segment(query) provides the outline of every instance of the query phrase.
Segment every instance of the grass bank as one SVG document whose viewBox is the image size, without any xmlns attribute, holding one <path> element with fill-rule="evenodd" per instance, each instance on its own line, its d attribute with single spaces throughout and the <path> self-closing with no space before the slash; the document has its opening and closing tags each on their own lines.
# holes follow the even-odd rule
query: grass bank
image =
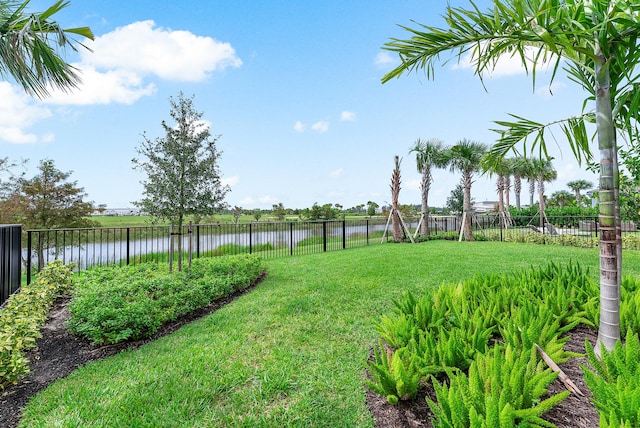
<svg viewBox="0 0 640 428">
<path fill-rule="evenodd" d="M 183 426 L 188 427 L 243 426 L 248 427 L 317 426 L 373 427 L 374 423 L 366 407 L 363 380 L 367 358 L 378 337 L 373 324 L 393 307 L 392 300 L 400 297 L 406 289 L 418 295 L 421 290 L 481 273 L 498 272 L 572 259 L 591 268 L 595 278 L 598 274 L 598 249 L 491 242 L 468 242 L 433 241 L 414 245 L 386 245 L 360 248 L 347 251 L 267 260 L 268 278 L 252 291 L 221 310 L 153 343 L 83 367 L 68 377 L 55 383 L 32 400 L 25 411 L 23 426 Z M 640 274 L 640 252 L 628 251 L 623 259 L 626 273 Z"/>
</svg>

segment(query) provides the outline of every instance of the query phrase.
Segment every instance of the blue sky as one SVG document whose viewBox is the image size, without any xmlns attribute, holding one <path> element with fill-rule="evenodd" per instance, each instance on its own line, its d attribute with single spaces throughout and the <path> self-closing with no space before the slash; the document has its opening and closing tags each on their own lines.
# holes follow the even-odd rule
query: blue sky
<svg viewBox="0 0 640 428">
<path fill-rule="evenodd" d="M 226 202 L 246 208 L 268 208 L 281 201 L 287 208 L 305 208 L 315 203 L 339 203 L 348 208 L 372 200 L 382 205 L 390 200 L 389 184 L 395 155 L 403 157 L 401 204 L 419 204 L 419 177 L 410 148 L 417 139 L 439 138 L 449 146 L 465 138 L 490 144 L 496 140 L 492 121 L 507 119 L 510 112 L 542 122 L 578 114 L 586 95 L 563 75 L 556 78 L 551 96 L 547 80 L 540 76 L 536 91 L 522 69 L 505 60 L 486 81 L 487 92 L 470 68 L 452 63 L 436 69 L 435 80 L 427 80 L 423 74 L 410 74 L 382 85 L 379 79 L 397 64 L 397 58 L 380 48 L 392 37 L 403 38 L 409 35 L 397 25 L 416 26 L 412 21 L 441 27 L 445 0 L 361 1 L 316 0 L 302 1 L 150 1 L 74 0 L 55 19 L 65 27 L 90 26 L 96 37 L 91 51 L 68 52 L 67 59 L 83 71 L 83 85 L 72 94 L 56 94 L 45 100 L 30 99 L 11 81 L 0 82 L 0 155 L 14 159 L 29 158 L 27 176 L 33 176 L 39 160 L 49 157 L 83 187 L 93 202 L 113 208 L 128 207 L 141 198 L 143 173 L 133 170 L 131 161 L 145 133 L 151 138 L 162 137 L 161 121 L 169 118 L 169 98 L 183 91 L 186 96 L 195 95 L 195 108 L 203 112 L 223 154 L 219 164 L 225 181 L 232 187 Z M 559 179 L 547 186 L 547 194 L 567 189 L 566 182 L 582 178 L 597 183 L 596 177 L 577 165 L 559 132 L 558 147 L 551 148 Z M 430 195 L 430 206 L 443 206 L 460 176 L 438 169 Z M 493 178 L 477 177 L 471 195 L 476 201 L 496 200 Z M 32 0 L 31 9 L 41 11 L 51 4 L 52 0 Z M 450 0 L 451 5 L 468 5 L 467 0 Z M 484 8 L 489 4 L 484 0 L 477 3 Z"/>
</svg>

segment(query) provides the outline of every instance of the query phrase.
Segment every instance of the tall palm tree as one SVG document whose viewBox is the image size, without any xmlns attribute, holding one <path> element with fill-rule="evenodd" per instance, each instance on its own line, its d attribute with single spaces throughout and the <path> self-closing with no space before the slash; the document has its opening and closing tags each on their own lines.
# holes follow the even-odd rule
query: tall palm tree
<svg viewBox="0 0 640 428">
<path fill-rule="evenodd" d="M 392 197 L 392 230 L 394 242 L 403 242 L 403 235 L 399 207 L 399 195 L 401 188 L 401 183 L 400 166 L 401 160 L 397 154 L 394 158 L 395 167 L 392 173 L 391 185 L 390 185 Z"/>
<path fill-rule="evenodd" d="M 450 149 L 451 156 L 450 165 L 451 171 L 458 171 L 462 174 L 461 183 L 463 187 L 463 217 L 464 221 L 462 225 L 465 239 L 470 241 L 474 240 L 472 229 L 471 190 L 474 173 L 480 171 L 482 161 L 488 149 L 485 144 L 464 139 L 459 142 Z"/>
<path fill-rule="evenodd" d="M 433 167 L 440 168 L 445 168 L 449 160 L 447 154 L 447 150 L 444 146 L 442 141 L 436 139 L 424 140 L 417 139 L 410 151 L 416 154 L 416 163 L 417 169 L 421 174 L 421 200 L 422 210 L 421 235 L 426 236 L 430 234 L 429 225 L 429 213 L 428 198 L 431 185 L 433 181 L 432 170 Z"/>
<path fill-rule="evenodd" d="M 0 77 L 5 78 L 11 76 L 30 94 L 42 98 L 47 97 L 52 87 L 66 91 L 74 88 L 80 83 L 80 78 L 75 68 L 63 60 L 61 54 L 66 48 L 76 49 L 74 36 L 79 36 L 93 40 L 93 34 L 88 27 L 63 29 L 59 24 L 50 18 L 68 5 L 69 1 L 59 0 L 42 13 L 27 13 L 26 9 L 30 1 L 26 0 L 21 3 L 10 0 L 0 0 Z"/>
<path fill-rule="evenodd" d="M 484 172 L 488 173 L 490 176 L 497 175 L 496 183 L 496 187 L 498 199 L 498 213 L 500 221 L 500 227 L 504 227 L 508 225 L 507 216 L 505 212 L 505 195 L 507 194 L 506 185 L 506 177 L 511 173 L 511 167 L 508 159 L 504 158 L 501 160 L 482 165 Z"/>
<path fill-rule="evenodd" d="M 581 190 L 587 190 L 593 188 L 593 184 L 586 180 L 578 180 L 572 181 L 567 183 L 567 185 L 570 189 L 574 191 L 577 206 L 580 207 L 582 206 L 581 199 Z"/>
<path fill-rule="evenodd" d="M 528 173 L 527 170 L 528 165 L 526 159 L 520 156 L 516 156 L 518 157 L 511 158 L 511 163 L 513 178 L 514 186 L 514 190 L 516 209 L 520 210 L 521 208 L 522 178 L 526 178 Z"/>
<path fill-rule="evenodd" d="M 537 159 L 539 160 L 532 159 L 532 165 L 536 175 L 536 180 L 538 188 L 539 204 L 539 209 L 540 227 L 544 227 L 544 225 L 546 218 L 545 212 L 546 206 L 544 195 L 546 182 L 551 182 L 557 178 L 557 173 L 550 159 Z"/>
<path fill-rule="evenodd" d="M 588 123 L 595 122 L 600 160 L 599 216 L 600 228 L 600 322 L 597 349 L 601 344 L 611 350 L 620 336 L 620 282 L 622 271 L 622 261 L 618 179 L 619 171 L 615 129 L 625 130 L 628 140 L 633 141 L 639 132 L 637 125 L 640 120 L 640 89 L 638 85 L 640 57 L 637 41 L 640 37 L 640 4 L 626 0 L 493 0 L 492 7 L 483 12 L 472 2 L 469 9 L 447 6 L 444 18 L 448 27 L 443 29 L 421 24 L 419 29 L 404 27 L 413 37 L 407 40 L 393 39 L 385 45 L 385 49 L 399 53 L 401 64 L 383 77 L 383 83 L 410 71 L 425 70 L 427 78 L 433 78 L 435 64 L 446 54 L 452 53 L 459 59 L 469 55 L 475 74 L 482 80 L 484 75 L 492 71 L 502 56 L 520 58 L 526 70 L 531 72 L 535 84 L 536 71 L 544 64 L 552 71 L 552 81 L 562 67 L 571 79 L 588 93 L 581 112 L 578 116 L 546 124 L 513 115 L 512 120 L 497 122 L 500 138 L 491 151 L 492 157 L 501 157 L 529 138 L 533 140 L 527 147 L 539 149 L 540 155 L 546 154 L 546 137 L 554 125 L 560 127 L 578 161 L 590 157 Z M 587 101 L 595 102 L 595 110 L 591 110 Z"/>
</svg>

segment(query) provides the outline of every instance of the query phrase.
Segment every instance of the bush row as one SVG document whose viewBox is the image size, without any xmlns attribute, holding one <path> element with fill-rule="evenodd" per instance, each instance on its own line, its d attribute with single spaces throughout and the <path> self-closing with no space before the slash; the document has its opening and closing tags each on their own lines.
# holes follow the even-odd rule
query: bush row
<svg viewBox="0 0 640 428">
<path fill-rule="evenodd" d="M 49 309 L 56 298 L 68 291 L 72 285 L 73 275 L 71 268 L 60 261 L 55 261 L 48 264 L 37 276 L 31 284 L 22 286 L 19 292 L 10 296 L 0 314 L 0 387 L 3 388 L 25 376 L 29 372 L 28 361 L 22 352 L 35 346 L 37 338 L 41 337 L 40 329 L 45 323 Z"/>
<path fill-rule="evenodd" d="M 82 273 L 72 293 L 72 299 L 69 305 L 71 316 L 68 326 L 71 331 L 97 344 L 112 344 L 129 340 L 137 340 L 151 336 L 165 323 L 207 305 L 215 300 L 247 287 L 257 280 L 264 271 L 262 260 L 254 255 L 243 254 L 216 258 L 200 258 L 193 261 L 191 269 L 181 272 L 168 273 L 166 265 L 149 263 L 122 267 L 117 266 L 101 267 Z"/>
<path fill-rule="evenodd" d="M 368 384 L 371 389 L 386 397 L 392 405 L 400 400 L 414 399 L 423 384 L 432 383 L 437 399 L 427 401 L 435 417 L 434 427 L 509 427 L 521 424 L 528 426 L 550 426 L 541 418 L 543 414 L 566 397 L 566 392 L 542 400 L 556 376 L 541 360 L 536 351 L 537 345 L 559 364 L 574 355 L 564 350 L 568 332 L 580 323 L 596 326 L 599 318 L 598 302 L 599 288 L 587 271 L 572 263 L 564 267 L 552 264 L 545 267 L 498 275 L 481 275 L 457 284 L 444 285 L 418 298 L 408 294 L 395 303 L 395 313 L 382 317 L 377 327 L 382 338 L 368 367 L 372 380 Z M 624 289 L 621 310 L 624 326 L 638 327 L 640 297 L 636 300 L 637 281 L 626 279 L 623 283 Z"/>
</svg>

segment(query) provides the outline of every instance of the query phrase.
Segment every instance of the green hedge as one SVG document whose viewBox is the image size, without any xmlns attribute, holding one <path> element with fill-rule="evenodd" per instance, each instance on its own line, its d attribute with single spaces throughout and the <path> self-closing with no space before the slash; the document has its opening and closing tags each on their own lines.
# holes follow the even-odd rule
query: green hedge
<svg viewBox="0 0 640 428">
<path fill-rule="evenodd" d="M 46 265 L 31 284 L 22 286 L 19 292 L 10 296 L 5 306 L 0 312 L 0 387 L 4 388 L 8 385 L 17 381 L 29 372 L 28 361 L 22 352 L 35 346 L 37 338 L 41 337 L 40 329 L 45 323 L 49 309 L 56 298 L 68 291 L 72 285 L 73 275 L 72 268 L 57 260 Z"/>
<path fill-rule="evenodd" d="M 168 273 L 167 265 L 150 263 L 123 267 L 115 266 L 95 268 L 81 275 L 76 286 L 69 306 L 71 318 L 68 324 L 71 331 L 96 343 L 112 344 L 129 340 L 137 340 L 151 336 L 165 323 L 207 305 L 215 300 L 247 287 L 260 277 L 264 269 L 261 259 L 253 255 L 244 254 L 215 258 L 201 258 L 193 261 L 191 269 L 181 272 Z"/>
</svg>

